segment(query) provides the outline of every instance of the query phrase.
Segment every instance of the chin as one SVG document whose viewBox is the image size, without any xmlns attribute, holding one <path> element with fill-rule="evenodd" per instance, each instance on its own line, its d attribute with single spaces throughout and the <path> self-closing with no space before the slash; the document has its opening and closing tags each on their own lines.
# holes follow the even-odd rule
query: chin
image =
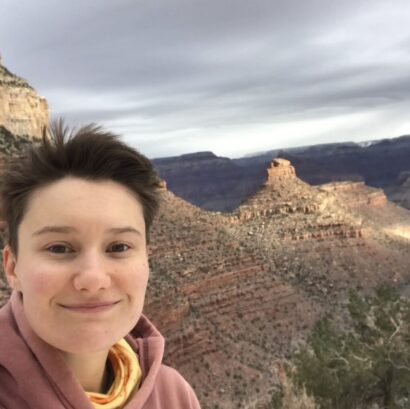
<svg viewBox="0 0 410 409">
<path fill-rule="evenodd" d="M 128 334 L 136 325 L 141 315 L 141 310 L 138 314 L 128 315 L 128 319 L 124 320 L 126 312 L 120 314 L 105 320 L 97 319 L 84 320 L 80 323 L 61 325 L 61 322 L 56 322 L 54 327 L 56 329 L 50 333 L 50 326 L 45 327 L 42 325 L 37 328 L 32 328 L 43 341 L 60 351 L 72 354 L 88 354 L 110 349 L 113 345 Z"/>
<path fill-rule="evenodd" d="M 117 334 L 112 332 L 108 337 L 106 333 L 104 337 L 97 334 L 95 334 L 86 338 L 84 337 L 79 338 L 78 336 L 76 342 L 63 342 L 53 346 L 62 351 L 67 353 L 80 355 L 96 353 L 109 350 L 112 346 L 126 335 L 121 332 Z"/>
<path fill-rule="evenodd" d="M 133 327 L 130 328 L 131 325 L 124 325 L 113 328 L 112 326 L 98 324 L 100 325 L 89 325 L 87 328 L 79 329 L 73 331 L 61 330 L 58 335 L 56 334 L 49 334 L 50 336 L 39 334 L 40 338 L 53 347 L 65 353 L 82 355 L 95 353 L 110 349 L 113 345 L 129 333 Z"/>
</svg>

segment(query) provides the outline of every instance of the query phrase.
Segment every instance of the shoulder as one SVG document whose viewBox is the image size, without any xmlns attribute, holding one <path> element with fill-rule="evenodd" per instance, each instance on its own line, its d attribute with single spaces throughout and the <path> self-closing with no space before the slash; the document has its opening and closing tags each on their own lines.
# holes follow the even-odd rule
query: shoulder
<svg viewBox="0 0 410 409">
<path fill-rule="evenodd" d="M 184 378 L 178 371 L 171 367 L 164 364 L 161 364 L 160 369 L 158 375 L 158 379 L 160 379 L 168 383 L 169 382 L 175 385 L 179 385 L 182 387 L 190 387 L 188 383 Z"/>
<path fill-rule="evenodd" d="M 7 302 L 7 303 L 0 307 L 0 325 L 9 324 L 11 320 L 11 315 L 12 317 L 10 302 Z"/>
<path fill-rule="evenodd" d="M 166 365 L 162 364 L 158 373 L 154 390 L 157 395 L 166 399 L 168 403 L 167 407 L 189 409 L 201 409 L 196 396 L 191 386 L 178 371 Z"/>
<path fill-rule="evenodd" d="M 22 401 L 18 393 L 18 387 L 16 382 L 7 369 L 0 365 L 0 409 L 28 409 L 27 405 Z"/>
<path fill-rule="evenodd" d="M 0 326 L 2 334 L 0 338 L 0 409 L 11 409 L 28 408 L 21 400 L 18 391 L 18 386 L 13 375 L 10 372 L 9 363 L 18 361 L 19 357 L 15 355 L 16 344 L 17 342 L 15 332 L 14 323 L 9 302 L 0 308 Z"/>
</svg>

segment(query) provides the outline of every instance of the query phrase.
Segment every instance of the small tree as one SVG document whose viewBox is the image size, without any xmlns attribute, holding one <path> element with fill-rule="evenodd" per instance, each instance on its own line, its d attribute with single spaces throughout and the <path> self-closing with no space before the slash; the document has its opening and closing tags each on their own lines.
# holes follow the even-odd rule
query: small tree
<svg viewBox="0 0 410 409">
<path fill-rule="evenodd" d="M 281 365 L 279 366 L 278 371 L 281 386 L 280 390 L 273 394 L 271 404 L 273 409 L 319 409 L 313 397 L 308 395 L 304 386 L 300 387 L 296 384 L 294 378 L 291 374 L 295 368 L 288 361 L 286 364 L 287 370 Z"/>
<path fill-rule="evenodd" d="M 348 307 L 349 317 L 348 330 L 336 329 L 331 317 L 327 316 L 317 322 L 306 347 L 294 355 L 293 362 L 296 368 L 293 375 L 295 383 L 301 388 L 305 387 L 322 409 L 353 409 L 366 408 L 372 405 L 388 409 L 410 409 L 410 300 L 400 297 L 395 290 L 385 286 L 377 289 L 374 295 L 363 298 L 357 294 L 351 294 Z"/>
</svg>

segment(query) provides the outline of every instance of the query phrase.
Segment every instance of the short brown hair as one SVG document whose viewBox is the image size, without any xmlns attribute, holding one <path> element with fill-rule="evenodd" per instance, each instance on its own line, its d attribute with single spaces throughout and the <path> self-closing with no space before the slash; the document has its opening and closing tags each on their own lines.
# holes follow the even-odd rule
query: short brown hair
<svg viewBox="0 0 410 409">
<path fill-rule="evenodd" d="M 18 228 L 24 216 L 31 194 L 37 189 L 48 185 L 69 176 L 77 177 L 89 180 L 112 180 L 126 187 L 133 193 L 142 205 L 147 237 L 148 242 L 149 230 L 159 206 L 159 191 L 160 179 L 151 162 L 142 154 L 119 140 L 117 135 L 105 131 L 99 126 L 92 124 L 82 127 L 77 130 L 71 130 L 60 120 L 51 124 L 44 132 L 41 142 L 30 146 L 21 156 L 10 159 L 1 180 L 0 196 L 2 215 L 7 224 L 8 242 L 13 252 L 17 255 L 18 245 Z"/>
</svg>

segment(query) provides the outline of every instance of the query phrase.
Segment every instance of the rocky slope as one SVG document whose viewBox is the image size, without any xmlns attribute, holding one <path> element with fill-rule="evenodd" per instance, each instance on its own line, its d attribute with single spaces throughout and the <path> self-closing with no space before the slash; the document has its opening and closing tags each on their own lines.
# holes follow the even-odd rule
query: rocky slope
<svg viewBox="0 0 410 409">
<path fill-rule="evenodd" d="M 329 294 L 336 298 L 349 288 L 365 288 L 369 285 L 375 285 L 386 279 L 394 283 L 406 276 L 409 262 L 409 242 L 393 232 L 400 226 L 403 231 L 410 226 L 410 213 L 388 202 L 383 194 L 363 185 L 348 195 L 349 189 L 331 189 L 327 186 L 313 187 L 303 182 L 293 174 L 293 169 L 288 162 L 275 160 L 270 168 L 268 181 L 260 191 L 241 206 L 233 213 L 238 222 L 232 224 L 231 230 L 235 235 L 251 237 L 250 242 L 256 252 L 263 250 L 265 255 L 270 254 L 273 261 L 283 260 L 283 265 L 287 264 L 283 277 L 291 278 L 290 282 L 317 297 Z M 283 173 L 290 175 L 284 178 Z"/>
<path fill-rule="evenodd" d="M 228 234 L 224 225 L 229 221 L 219 215 L 205 212 L 185 202 L 171 193 L 164 190 L 162 211 L 152 230 L 151 263 L 151 278 L 145 311 L 164 332 L 167 339 L 167 362 L 177 367 L 193 384 L 206 408 L 214 408 L 214 402 L 219 402 L 220 408 L 241 407 L 258 390 L 266 397 L 271 383 L 265 380 L 273 377 L 273 360 L 263 358 L 272 351 L 288 352 L 290 344 L 304 337 L 307 329 L 317 315 L 318 307 L 301 293 L 276 277 L 274 264 L 268 265 L 262 256 L 257 255 L 238 239 Z"/>
<path fill-rule="evenodd" d="M 48 124 L 48 106 L 45 98 L 40 97 L 30 85 L 23 79 L 13 74 L 0 62 L 0 124 L 13 134 L 35 138 L 41 137 L 43 128 Z"/>
<path fill-rule="evenodd" d="M 410 213 L 388 202 L 383 194 L 362 184 L 348 188 L 313 187 L 298 179 L 291 164 L 283 160 L 275 160 L 268 169 L 268 177 L 262 189 L 231 214 L 217 214 L 200 210 L 165 190 L 161 214 L 154 226 L 151 253 L 152 274 L 146 310 L 168 338 L 167 361 L 178 368 L 194 384 L 205 408 L 213 408 L 216 401 L 221 408 L 264 406 L 269 398 L 269 391 L 275 378 L 274 355 L 285 355 L 301 341 L 318 315 L 343 303 L 350 289 L 367 290 L 383 282 L 405 287 L 410 281 L 410 242 L 389 227 L 401 225 L 404 230 L 410 225 Z M 382 226 L 376 225 L 380 212 L 387 215 Z"/>
</svg>

